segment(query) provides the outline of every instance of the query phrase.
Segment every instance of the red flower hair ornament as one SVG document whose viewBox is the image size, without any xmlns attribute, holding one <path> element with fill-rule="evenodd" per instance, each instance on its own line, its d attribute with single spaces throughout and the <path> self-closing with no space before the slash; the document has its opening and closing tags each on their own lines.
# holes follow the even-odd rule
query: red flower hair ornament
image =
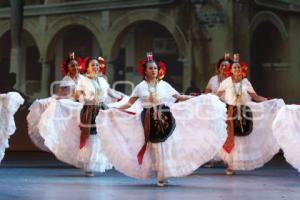
<svg viewBox="0 0 300 200">
<path fill-rule="evenodd" d="M 82 60 L 81 64 L 81 68 L 83 72 L 86 72 L 87 68 L 86 70 L 89 61 L 95 59 L 99 62 L 99 72 L 103 74 L 103 76 L 106 72 L 106 63 L 104 58 L 100 56 L 96 58 L 95 58 L 88 56 L 83 59 Z"/>
<path fill-rule="evenodd" d="M 232 74 L 231 73 L 230 71 L 234 63 L 235 64 L 239 64 L 241 67 L 241 74 L 242 78 L 246 78 L 247 77 L 248 69 L 248 64 L 244 61 L 240 61 L 240 57 L 239 54 L 234 54 L 234 58 L 232 63 L 231 63 L 230 67 L 226 68 L 226 77 L 228 77 Z"/>
<path fill-rule="evenodd" d="M 75 54 L 74 52 L 70 52 L 68 58 L 66 59 L 64 59 L 63 63 L 62 63 L 60 68 L 62 73 L 64 76 L 68 74 L 68 65 L 71 61 L 75 60 L 77 62 L 79 70 L 80 72 L 82 69 L 82 64 L 84 60 L 80 57 L 75 58 Z"/>
<path fill-rule="evenodd" d="M 157 65 L 159 70 L 158 73 L 158 77 L 156 77 L 160 80 L 163 79 L 166 73 L 167 67 L 166 69 L 166 64 L 164 62 L 160 61 L 156 63 L 154 59 L 153 60 L 153 56 L 152 52 L 148 52 L 147 55 L 147 59 L 145 60 L 141 60 L 138 62 L 139 66 L 138 69 L 139 73 L 143 76 L 145 76 L 145 71 L 147 63 L 151 62 L 155 62 Z"/>
</svg>

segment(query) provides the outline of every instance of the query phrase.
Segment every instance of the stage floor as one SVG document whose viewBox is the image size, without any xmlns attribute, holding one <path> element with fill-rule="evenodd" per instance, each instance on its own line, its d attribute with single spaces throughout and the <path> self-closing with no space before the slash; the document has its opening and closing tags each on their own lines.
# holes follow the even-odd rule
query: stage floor
<svg viewBox="0 0 300 200">
<path fill-rule="evenodd" d="M 172 200 L 177 199 L 183 200 L 200 199 L 210 200 L 214 199 L 221 200 L 234 200 L 239 199 L 244 200 L 275 199 L 300 200 L 300 174 L 286 163 L 279 155 L 264 167 L 260 169 L 252 171 L 240 172 L 233 176 L 228 176 L 224 175 L 224 168 L 220 166 L 213 168 L 199 168 L 196 172 L 189 176 L 180 178 L 171 178 L 169 185 L 163 188 L 156 187 L 156 179 L 143 180 L 139 180 L 127 177 L 113 170 L 111 170 L 103 174 L 98 174 L 94 177 L 85 177 L 82 170 L 70 167 L 59 162 L 51 155 L 46 153 L 30 152 L 9 152 L 1 163 L 0 172 L 0 200 L 13 199 L 32 200 L 36 199 L 41 200 L 75 200 L 79 199 L 90 200 L 103 199 L 107 200 L 114 199 L 136 199 L 141 200 L 164 199 L 168 199 Z"/>
</svg>

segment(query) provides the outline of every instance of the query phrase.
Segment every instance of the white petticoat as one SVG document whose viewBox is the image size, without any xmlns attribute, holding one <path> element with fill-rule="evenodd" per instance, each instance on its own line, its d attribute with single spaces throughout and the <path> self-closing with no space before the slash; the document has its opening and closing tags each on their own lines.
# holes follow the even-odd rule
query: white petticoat
<svg viewBox="0 0 300 200">
<path fill-rule="evenodd" d="M 8 141 L 10 136 L 15 132 L 16 128 L 14 119 L 14 115 L 20 106 L 24 103 L 24 99 L 16 92 L 9 92 L 5 94 L 0 94 L 0 163 L 3 158 L 5 153 L 5 149 L 9 147 Z"/>
<path fill-rule="evenodd" d="M 39 131 L 45 142 L 44 143 L 47 147 L 59 160 L 79 168 L 81 168 L 87 171 L 99 172 L 103 172 L 107 169 L 111 169 L 112 167 L 103 153 L 101 149 L 101 142 L 99 137 L 90 136 L 85 146 L 80 150 L 80 134 L 81 132 L 79 127 L 80 121 L 80 112 L 83 106 L 81 103 L 77 102 L 67 99 L 62 99 L 55 101 L 51 102 L 47 109 L 42 116 L 38 126 Z"/>
<path fill-rule="evenodd" d="M 284 153 L 284 156 L 288 163 L 289 163 L 300 172 L 300 106 L 298 105 L 287 105 L 283 107 L 282 107 L 278 113 L 274 121 L 273 126 L 273 132 L 276 139 L 279 145 L 282 149 Z"/>
<path fill-rule="evenodd" d="M 42 115 L 48 107 L 52 101 L 56 101 L 56 97 L 54 96 L 52 97 L 51 97 L 40 99 L 35 100 L 29 108 L 29 112 L 27 116 L 28 130 L 28 134 L 32 142 L 40 149 L 45 151 L 49 151 L 49 149 L 45 146 L 43 137 L 40 134 L 38 130 L 38 124 L 40 120 Z"/>
<path fill-rule="evenodd" d="M 171 177 L 175 177 L 188 175 L 215 156 L 225 142 L 227 136 L 226 127 L 226 111 L 225 104 L 220 101 L 216 96 L 208 94 L 196 97 L 180 103 L 176 103 L 170 106 L 171 111 L 176 121 L 176 127 L 172 135 L 164 143 L 148 143 L 142 165 L 138 165 L 137 154 L 145 142 L 143 126 L 141 120 L 141 112 L 134 115 L 115 109 L 105 110 L 100 111 L 96 119 L 97 129 L 102 133 L 98 135 L 101 138 L 103 150 L 115 168 L 126 175 L 137 178 L 147 178 L 154 174 L 160 179 Z"/>
<path fill-rule="evenodd" d="M 222 148 L 218 155 L 235 170 L 250 170 L 261 167 L 266 163 L 272 159 L 274 155 L 278 152 L 280 148 L 273 134 L 272 127 L 273 122 L 279 110 L 284 104 L 283 99 L 272 99 L 274 100 L 265 101 L 260 103 L 250 102 L 246 104 L 251 108 L 253 115 L 253 129 L 250 135 L 242 137 L 234 136 L 234 147 L 229 154 Z"/>
<path fill-rule="evenodd" d="M 28 134 L 32 142 L 41 150 L 49 152 L 49 150 L 45 144 L 44 145 L 44 140 L 40 133 L 39 134 L 38 125 L 42 115 L 48 107 L 49 106 L 51 102 L 56 101 L 58 96 L 54 95 L 51 97 L 40 99 L 35 100 L 29 108 L 29 112 L 27 116 L 28 130 Z M 107 103 L 109 103 L 109 106 L 118 107 L 122 105 L 128 101 L 129 97 L 125 95 L 124 96 L 124 97 L 120 102 L 110 103 L 114 100 L 111 98 L 107 98 Z"/>
</svg>

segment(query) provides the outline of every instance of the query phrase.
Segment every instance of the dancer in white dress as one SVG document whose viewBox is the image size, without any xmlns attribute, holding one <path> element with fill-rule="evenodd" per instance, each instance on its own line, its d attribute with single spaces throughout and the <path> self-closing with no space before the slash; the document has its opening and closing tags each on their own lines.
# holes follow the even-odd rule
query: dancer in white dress
<svg viewBox="0 0 300 200">
<path fill-rule="evenodd" d="M 205 89 L 205 93 L 216 93 L 218 88 L 219 88 L 221 82 L 228 77 L 228 75 L 227 73 L 229 68 L 233 61 L 230 59 L 230 55 L 229 53 L 225 53 L 224 57 L 218 60 L 216 71 L 217 69 L 217 74 L 210 78 L 210 79 Z"/>
<path fill-rule="evenodd" d="M 160 61 L 157 65 L 153 58 L 150 52 L 145 60 L 142 64 L 140 68 L 145 79 L 136 86 L 128 103 L 122 108 L 127 108 L 139 99 L 144 109 L 134 115 L 122 111 L 118 109 L 101 110 L 96 119 L 97 128 L 101 132 L 100 136 L 103 143 L 103 150 L 116 169 L 125 174 L 132 177 L 144 179 L 156 174 L 158 181 L 158 186 L 164 186 L 168 177 L 175 177 L 184 176 L 190 174 L 200 166 L 214 157 L 224 143 L 226 138 L 226 110 L 225 105 L 215 95 L 201 95 L 197 97 L 191 98 L 191 96 L 181 95 L 165 81 L 161 80 L 165 72 L 164 66 Z M 173 103 L 176 99 L 184 102 Z"/>
<path fill-rule="evenodd" d="M 289 163 L 300 172 L 300 116 L 300 105 L 292 104 L 294 105 L 286 105 L 281 108 L 276 117 L 272 127 L 274 134 L 275 137 L 278 143 L 284 154 L 285 159 Z"/>
<path fill-rule="evenodd" d="M 15 132 L 16 128 L 14 119 L 14 115 L 19 108 L 24 102 L 24 99 L 16 92 L 7 92 L 9 93 L 0 94 L 0 146 L 0 162 L 1 162 L 5 154 L 5 149 L 9 147 L 9 139 L 11 135 Z"/>
<path fill-rule="evenodd" d="M 76 98 L 79 102 L 72 101 L 69 99 L 61 99 L 51 103 L 43 115 L 39 125 L 39 130 L 45 141 L 45 144 L 54 155 L 60 160 L 67 163 L 82 169 L 86 172 L 86 176 L 93 176 L 93 172 L 103 172 L 107 169 L 113 168 L 101 150 L 101 141 L 97 134 L 94 121 L 99 109 L 106 109 L 107 107 L 103 102 L 108 94 L 116 98 L 122 98 L 119 94 L 114 93 L 105 79 L 98 76 L 99 64 L 98 60 L 95 58 L 90 58 L 86 60 L 86 76 L 79 80 L 76 90 Z"/>
<path fill-rule="evenodd" d="M 225 53 L 223 58 L 222 58 L 218 60 L 216 70 L 217 74 L 210 78 L 210 79 L 205 89 L 205 93 L 211 93 L 215 94 L 217 91 L 222 81 L 227 78 L 231 74 L 228 74 L 228 70 L 230 67 L 233 61 L 232 60 L 229 53 Z M 217 156 L 215 158 L 205 165 L 205 166 L 210 168 L 214 167 L 215 163 L 216 162 L 218 162 L 222 160 Z"/>
<path fill-rule="evenodd" d="M 278 111 L 284 104 L 283 100 L 279 99 L 268 100 L 265 98 L 257 95 L 248 79 L 246 78 L 240 63 L 239 62 L 239 56 L 235 55 L 234 62 L 231 67 L 231 76 L 224 80 L 221 84 L 217 92 L 217 96 L 222 96 L 224 101 L 228 104 L 228 115 L 227 126 L 228 136 L 227 140 L 219 154 L 220 157 L 227 163 L 228 167 L 226 173 L 231 176 L 234 172 L 234 170 L 251 170 L 262 166 L 267 162 L 279 151 L 279 147 L 273 135 L 272 128 L 272 124 Z M 251 100 L 253 100 L 262 103 L 256 103 Z"/>
<path fill-rule="evenodd" d="M 66 58 L 61 66 L 62 75 L 63 74 L 65 75 L 59 85 L 58 95 L 53 93 L 51 97 L 40 99 L 36 99 L 29 108 L 29 112 L 27 116 L 28 128 L 28 133 L 31 140 L 38 148 L 45 151 L 49 151 L 49 149 L 45 146 L 44 141 L 38 130 L 38 124 L 44 111 L 46 110 L 52 101 L 55 101 L 60 98 L 69 98 L 74 99 L 74 95 L 75 88 L 79 81 L 83 76 L 79 72 L 79 68 L 78 63 L 80 59 L 78 58 L 75 59 L 75 55 L 72 51 L 67 59 Z"/>
</svg>

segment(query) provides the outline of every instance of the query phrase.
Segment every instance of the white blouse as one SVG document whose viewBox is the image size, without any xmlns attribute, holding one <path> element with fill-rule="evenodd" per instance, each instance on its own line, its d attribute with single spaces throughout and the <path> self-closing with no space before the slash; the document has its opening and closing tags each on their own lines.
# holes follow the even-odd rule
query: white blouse
<svg viewBox="0 0 300 200">
<path fill-rule="evenodd" d="M 224 91 L 224 96 L 223 94 L 224 101 L 228 104 L 232 105 L 236 105 L 237 103 L 242 105 L 247 103 L 247 102 L 251 101 L 251 95 L 250 97 L 249 93 L 256 93 L 251 84 L 247 78 L 244 78 L 241 82 L 234 84 L 231 77 L 228 77 L 221 83 L 219 89 L 216 91 L 219 92 Z M 236 102 L 237 98 L 236 94 L 237 94 L 240 93 L 241 95 L 239 102 Z"/>
<path fill-rule="evenodd" d="M 161 80 L 157 83 L 156 88 L 156 92 L 158 99 L 158 103 L 160 104 L 164 104 L 168 105 L 176 100 L 173 96 L 174 95 L 179 94 L 171 85 L 166 82 L 162 80 Z M 149 86 L 147 82 L 147 81 L 144 80 L 135 87 L 132 93 L 131 97 L 137 97 L 141 100 L 143 107 L 151 107 L 154 105 L 155 105 L 152 101 L 151 103 L 150 96 Z"/>
<path fill-rule="evenodd" d="M 218 75 L 214 75 L 216 76 L 211 77 L 206 87 L 208 90 L 208 88 L 211 89 L 211 93 L 216 93 L 220 85 L 220 84 L 219 80 Z"/>
<path fill-rule="evenodd" d="M 68 75 L 64 76 L 61 82 L 60 83 L 60 87 L 74 87 L 78 84 L 79 80 L 81 80 L 84 76 L 80 74 L 79 73 L 75 79 L 73 79 Z"/>
<path fill-rule="evenodd" d="M 110 87 L 108 83 L 103 77 L 99 77 L 96 79 L 91 79 L 86 77 L 82 77 L 84 78 L 80 79 L 76 88 L 76 90 L 83 92 L 83 97 L 82 95 L 79 99 L 80 102 L 91 101 L 98 103 L 103 102 L 105 102 L 104 101 L 108 95 L 108 91 L 109 87 Z"/>
</svg>

